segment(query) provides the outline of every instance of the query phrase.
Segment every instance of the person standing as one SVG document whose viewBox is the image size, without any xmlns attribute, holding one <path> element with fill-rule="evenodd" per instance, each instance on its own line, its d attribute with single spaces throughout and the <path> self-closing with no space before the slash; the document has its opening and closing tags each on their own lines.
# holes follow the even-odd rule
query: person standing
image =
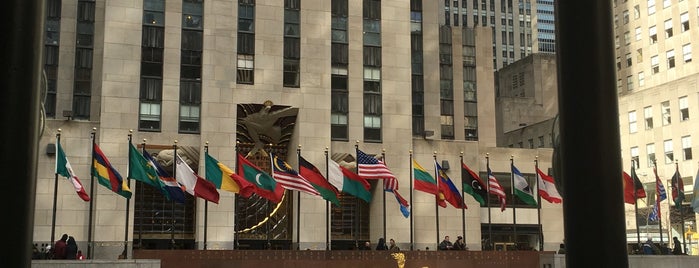
<svg viewBox="0 0 699 268">
<path fill-rule="evenodd" d="M 55 259 L 66 259 L 66 251 L 67 241 L 69 237 L 67 234 L 63 234 L 60 240 L 56 241 L 52 249 L 52 258 Z"/>
<path fill-rule="evenodd" d="M 682 255 L 684 254 L 682 249 L 682 245 L 677 236 L 673 237 L 673 241 L 674 247 L 672 251 L 672 254 L 675 255 Z"/>
<path fill-rule="evenodd" d="M 441 250 L 451 250 L 453 249 L 453 245 L 451 241 L 450 243 L 450 238 L 449 236 L 445 236 L 444 240 L 441 242 L 440 243 L 438 249 Z"/>
<path fill-rule="evenodd" d="M 388 250 L 388 248 L 385 241 L 385 238 L 379 238 L 376 248 L 376 250 Z"/>
<path fill-rule="evenodd" d="M 65 254 L 65 259 L 75 260 L 77 257 L 78 248 L 77 244 L 75 240 L 72 236 L 69 236 L 66 243 Z"/>
<path fill-rule="evenodd" d="M 457 240 L 454 242 L 453 247 L 454 250 L 465 250 L 466 248 L 466 246 L 464 240 L 462 236 L 457 236 Z"/>
<path fill-rule="evenodd" d="M 400 249 L 395 243 L 394 239 L 390 239 L 389 242 L 389 251 L 400 251 Z"/>
<path fill-rule="evenodd" d="M 361 247 L 360 245 L 359 250 L 371 250 L 371 246 L 369 241 L 365 241 L 365 242 Z"/>
</svg>

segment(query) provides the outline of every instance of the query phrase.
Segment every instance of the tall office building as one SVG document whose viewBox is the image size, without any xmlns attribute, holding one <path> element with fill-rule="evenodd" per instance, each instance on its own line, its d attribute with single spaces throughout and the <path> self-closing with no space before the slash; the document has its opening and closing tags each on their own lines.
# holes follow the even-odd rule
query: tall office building
<svg viewBox="0 0 699 268">
<path fill-rule="evenodd" d="M 492 221 L 483 220 L 489 210 L 468 196 L 464 198 L 468 207 L 463 230 L 461 209 L 439 208 L 440 226 L 435 226 L 435 196 L 410 189 L 413 159 L 429 170 L 438 162 L 460 190 L 461 161 L 485 179 L 488 166 L 509 194 L 512 160 L 532 184 L 536 156 L 543 171 L 551 166 L 551 150 L 495 148 L 495 119 L 493 83 L 492 27 L 454 27 L 441 22 L 442 10 L 438 1 L 320 0 L 143 0 L 128 2 L 80 0 L 48 0 L 47 4 L 45 125 L 40 143 L 47 150 L 39 160 L 34 236 L 37 241 L 50 241 L 52 232 L 73 234 L 84 249 L 91 238 L 94 257 L 112 258 L 122 252 L 125 241 L 129 248 L 203 248 L 214 249 L 279 248 L 326 249 L 326 233 L 333 249 L 347 249 L 359 241 L 376 241 L 379 237 L 394 238 L 402 248 L 408 249 L 412 232 L 415 248 L 436 248 L 436 236 L 465 234 L 466 244 L 472 249 L 494 246 L 506 249 L 514 244 L 556 250 L 563 237 L 560 205 L 542 204 L 540 225 L 536 207 L 508 198 L 508 210 L 501 213 L 497 197 L 491 196 Z M 168 200 L 158 189 L 130 179 L 131 201 L 92 181 L 92 138 L 125 181 L 129 177 L 130 143 L 141 153 L 154 157 L 167 175 L 174 176 L 175 152 L 199 175 L 206 178 L 205 154 L 234 169 L 237 152 L 268 173 L 271 169 L 270 152 L 297 168 L 299 154 L 325 174 L 326 157 L 350 169 L 357 166 L 356 149 L 381 158 L 398 179 L 399 191 L 409 201 L 411 217 L 405 218 L 390 191 L 384 199 L 383 182 L 371 180 L 371 202 L 344 194 L 340 196 L 341 206 L 327 206 L 322 197 L 287 190 L 280 203 L 268 202 L 256 196 L 247 199 L 221 189 L 218 206 L 188 195 L 184 204 Z M 55 175 L 57 133 L 64 152 L 92 199 L 90 204 L 77 197 L 72 184 Z M 510 208 L 517 205 L 516 221 Z M 516 223 L 517 237 L 510 233 Z"/>
<path fill-rule="evenodd" d="M 554 0 L 542 0 L 538 1 L 522 0 L 445 0 L 442 6 L 444 10 L 440 14 L 440 24 L 458 27 L 489 27 L 492 32 L 492 48 L 493 66 L 496 70 L 534 53 L 555 53 L 555 27 Z"/>
<path fill-rule="evenodd" d="M 693 61 L 692 49 L 699 41 L 698 1 L 614 0 L 614 24 L 617 78 L 616 83 L 619 96 L 619 116 L 624 170 L 629 174 L 633 163 L 636 173 L 645 186 L 647 197 L 639 201 L 639 214 L 635 215 L 633 206 L 627 205 L 628 241 L 633 244 L 637 240 L 636 227 L 640 228 L 642 240 L 648 231 L 655 241 L 659 241 L 659 221 L 649 221 L 648 216 L 656 201 L 656 175 L 668 192 L 668 200 L 660 203 L 664 241 L 669 241 L 672 236 L 683 237 L 682 232 L 690 228 L 696 230 L 696 214 L 691 211 L 689 204 L 693 196 L 692 187 L 699 167 L 692 154 L 693 148 L 692 140 L 698 136 L 696 119 L 692 118 L 699 105 L 696 82 L 699 77 L 697 61 Z M 684 220 L 673 204 L 671 179 L 677 171 L 680 175 L 684 185 L 685 199 L 682 205 Z M 690 247 L 696 249 L 696 243 Z"/>
</svg>

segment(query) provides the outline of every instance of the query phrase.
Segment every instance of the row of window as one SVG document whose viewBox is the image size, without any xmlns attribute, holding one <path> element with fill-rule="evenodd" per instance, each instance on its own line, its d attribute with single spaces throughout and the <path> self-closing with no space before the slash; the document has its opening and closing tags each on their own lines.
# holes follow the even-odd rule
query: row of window
<svg viewBox="0 0 699 268">
<path fill-rule="evenodd" d="M 681 33 L 683 33 L 690 30 L 689 13 L 685 12 L 680 15 L 680 27 Z M 673 23 L 672 19 L 664 20 L 664 33 L 665 39 L 669 39 L 675 35 L 673 28 Z M 658 42 L 658 35 L 657 26 L 653 25 L 648 28 L 648 38 L 650 44 L 654 44 Z M 636 27 L 634 31 L 634 36 L 636 42 L 642 40 L 642 31 L 641 27 Z M 630 32 L 626 31 L 623 35 L 624 43 L 627 46 L 631 44 L 631 39 Z M 620 49 L 620 42 L 618 34 L 615 38 L 615 47 Z"/>
<path fill-rule="evenodd" d="M 543 135 L 542 136 L 538 136 L 536 140 L 532 138 L 527 139 L 526 148 L 532 149 L 537 148 L 541 148 L 546 147 L 545 138 Z M 516 148 L 524 148 L 525 144 L 522 140 L 516 144 Z M 549 142 L 548 146 L 553 148 L 553 141 L 550 137 L 550 134 L 549 137 Z M 509 144 L 508 147 L 511 148 L 515 148 L 515 144 Z"/>
<path fill-rule="evenodd" d="M 672 69 L 676 67 L 676 54 L 674 49 L 672 49 L 665 52 L 665 65 L 668 70 Z M 682 63 L 690 63 L 692 60 L 692 47 L 689 43 L 682 46 Z M 660 72 L 660 61 L 658 55 L 652 55 L 650 59 L 651 74 L 656 74 Z M 634 76 L 629 74 L 626 78 L 626 87 L 628 91 L 634 90 Z M 645 74 L 642 70 L 636 76 L 639 88 L 645 86 Z M 631 53 L 625 53 L 625 62 L 627 68 L 633 65 L 633 58 Z M 643 59 L 643 52 L 641 48 L 636 51 L 636 63 L 642 63 Z M 617 57 L 616 66 L 618 71 L 622 69 L 622 61 L 620 57 Z M 617 79 L 617 88 L 618 92 L 621 92 L 623 86 L 622 79 Z"/>
<path fill-rule="evenodd" d="M 688 98 L 685 96 L 679 98 L 678 102 L 679 112 L 679 121 L 685 121 L 689 120 Z M 672 118 L 670 106 L 670 101 L 665 101 L 661 103 L 661 117 L 663 126 L 670 125 L 672 121 Z M 654 128 L 653 113 L 653 106 L 648 106 L 643 108 L 644 120 L 644 125 L 646 130 L 650 130 Z M 628 113 L 629 133 L 635 133 L 638 131 L 637 120 L 637 114 L 635 110 Z"/>
<path fill-rule="evenodd" d="M 682 136 L 681 139 L 681 160 L 693 160 L 692 152 L 691 141 L 691 136 Z M 674 153 L 673 140 L 669 139 L 670 140 L 664 140 L 663 142 L 664 164 L 671 164 L 677 159 Z M 647 166 L 651 167 L 655 166 L 656 162 L 656 151 L 654 143 L 650 143 L 645 145 L 646 152 Z M 634 159 L 636 167 L 640 166 L 639 150 L 638 145 L 630 148 L 631 159 Z"/>
</svg>

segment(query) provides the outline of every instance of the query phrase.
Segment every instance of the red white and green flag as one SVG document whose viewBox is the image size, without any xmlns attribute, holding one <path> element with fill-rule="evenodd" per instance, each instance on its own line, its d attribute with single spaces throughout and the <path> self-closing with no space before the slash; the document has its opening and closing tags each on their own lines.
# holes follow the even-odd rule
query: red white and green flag
<svg viewBox="0 0 699 268">
<path fill-rule="evenodd" d="M 80 198 L 87 202 L 90 201 L 90 197 L 86 192 L 82 184 L 78 178 L 75 174 L 60 144 L 61 143 L 57 143 L 57 149 L 56 170 L 56 174 L 66 177 L 70 181 L 74 187 L 76 192 Z"/>
<path fill-rule="evenodd" d="M 301 156 L 299 156 L 299 175 L 307 180 L 320 194 L 325 200 L 329 201 L 338 206 L 340 206 L 340 202 L 338 198 L 338 190 L 335 186 L 331 185 L 329 181 L 322 175 L 318 168 Z"/>
<path fill-rule="evenodd" d="M 371 193 L 369 192 L 370 186 L 368 182 L 363 178 L 341 166 L 336 162 L 328 158 L 328 181 L 340 191 L 361 199 L 367 202 L 371 202 Z"/>
</svg>

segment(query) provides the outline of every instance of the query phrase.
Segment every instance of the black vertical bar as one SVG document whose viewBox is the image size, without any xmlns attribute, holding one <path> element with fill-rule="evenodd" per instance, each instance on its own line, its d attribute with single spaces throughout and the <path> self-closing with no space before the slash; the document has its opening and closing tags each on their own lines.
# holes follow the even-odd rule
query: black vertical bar
<svg viewBox="0 0 699 268">
<path fill-rule="evenodd" d="M 541 207 L 542 209 L 541 196 L 539 190 L 541 189 L 540 182 L 538 178 L 538 156 L 536 156 L 535 163 L 536 182 L 537 188 L 536 186 L 537 192 L 537 213 L 538 219 L 539 243 L 539 251 L 543 251 L 544 243 L 543 228 L 541 222 Z"/>
<path fill-rule="evenodd" d="M 658 185 L 659 179 L 659 178 L 657 174 L 657 164 L 655 160 L 653 161 L 654 167 L 654 172 L 656 184 L 656 206 L 659 225 L 660 246 L 661 245 L 662 245 L 664 240 L 663 239 L 662 220 L 662 216 L 660 204 L 662 200 L 660 198 L 659 183 Z M 666 191 L 666 199 L 667 197 L 667 189 Z"/>
<path fill-rule="evenodd" d="M 382 190 L 383 196 L 383 227 L 382 225 L 383 237 L 385 241 L 386 239 L 386 182 L 385 180 L 386 179 L 382 180 L 383 188 L 383 192 Z M 382 159 L 385 165 L 387 165 L 386 159 L 385 156 L 385 149 L 382 149 Z"/>
<path fill-rule="evenodd" d="M 171 246 L 172 251 L 176 248 L 175 233 L 175 229 L 176 225 L 175 223 L 176 219 L 175 214 L 175 210 L 174 199 L 171 203 L 171 230 L 170 234 L 171 242 L 170 240 Z M 173 154 L 174 156 L 172 164 L 173 166 L 173 177 L 177 182 L 177 175 L 176 171 L 177 169 L 177 140 L 174 140 L 173 148 L 174 152 Z"/>
<path fill-rule="evenodd" d="M 124 243 L 124 249 L 123 251 L 124 255 L 124 259 L 128 259 L 128 242 L 129 226 L 130 204 L 130 198 L 126 198 L 125 224 Z M 129 144 L 130 147 L 131 146 L 132 138 L 132 134 L 133 130 L 129 130 L 128 138 Z M 132 168 L 131 165 L 131 159 L 130 148 L 129 146 L 128 162 L 128 169 Z M 127 175 L 126 178 L 127 182 L 127 186 L 130 190 L 131 189 L 131 185 L 129 176 Z M 127 174 L 130 174 L 128 171 L 127 171 Z"/>
<path fill-rule="evenodd" d="M 359 202 L 359 198 L 355 198 L 355 202 L 357 209 L 355 212 L 356 225 L 356 231 L 354 236 L 355 238 L 355 247 L 359 248 L 360 246 L 358 241 L 361 236 L 361 229 L 360 225 L 361 215 L 362 210 L 361 207 L 361 203 Z M 359 140 L 357 140 L 355 144 L 355 156 L 359 157 L 358 156 L 358 150 L 359 152 L 358 146 Z M 358 159 L 356 159 L 356 168 L 355 172 L 359 175 L 359 168 Z"/>
<path fill-rule="evenodd" d="M 234 211 L 233 215 L 234 219 L 233 234 L 233 247 L 234 249 L 238 249 L 238 240 L 236 228 L 238 228 L 239 221 L 238 216 L 237 209 L 238 203 L 237 201 L 238 195 L 235 195 L 233 199 L 234 201 Z M 235 156 L 235 172 L 239 175 L 244 176 L 238 171 L 239 163 L 239 143 L 237 140 L 236 143 L 234 150 Z"/>
<path fill-rule="evenodd" d="M 207 248 L 207 241 L 208 221 L 208 200 L 205 199 L 204 214 L 204 232 L 203 234 L 204 238 L 203 245 L 203 249 L 206 250 Z M 206 141 L 205 150 L 205 154 L 208 155 L 209 148 L 208 143 L 208 141 Z"/>
<path fill-rule="evenodd" d="M 409 157 L 410 165 L 410 191 L 409 195 L 410 199 L 410 207 L 411 211 L 410 216 L 410 251 L 414 250 L 414 245 L 413 224 L 413 217 L 414 211 L 412 211 L 413 207 L 413 194 L 414 188 L 413 183 L 414 179 L 413 160 L 413 154 L 412 150 L 409 151 L 410 155 Z"/>
<path fill-rule="evenodd" d="M 632 179 L 633 183 L 634 205 L 634 216 L 636 228 L 637 238 L 637 243 L 639 251 L 642 249 L 638 219 L 638 202 L 637 189 L 636 180 L 637 176 L 635 172 L 635 159 L 632 159 L 631 174 Z"/>
<path fill-rule="evenodd" d="M 515 249 L 519 249 L 518 242 L 517 233 L 516 212 L 516 205 L 517 199 L 515 195 L 514 170 L 513 157 L 512 155 L 511 158 L 511 194 L 512 198 L 513 220 L 513 236 Z"/>
<path fill-rule="evenodd" d="M 89 209 L 88 232 L 88 239 L 87 258 L 93 259 L 93 254 L 92 256 L 94 244 L 92 240 L 93 226 L 93 203 L 95 202 L 94 195 L 96 191 L 94 184 L 94 175 L 95 171 L 94 166 L 94 154 L 95 150 L 94 150 L 96 142 L 96 128 L 93 127 L 91 133 L 91 139 L 92 143 L 91 150 L 92 152 L 90 158 L 90 171 L 91 169 L 90 176 L 91 177 L 90 184 L 90 200 Z"/>
<path fill-rule="evenodd" d="M 682 231 L 682 246 L 681 253 L 685 253 L 685 247 L 686 243 L 685 238 L 684 232 L 685 234 L 685 225 L 683 212 L 684 210 L 680 200 L 680 204 L 676 204 L 680 214 L 680 220 Z M 684 189 L 683 188 L 679 189 L 677 189 L 678 196 L 680 194 L 680 190 L 683 194 L 684 193 Z M 678 179 L 677 186 L 679 186 L 679 180 L 682 180 L 681 176 L 678 176 L 677 181 Z M 676 159 L 676 168 L 678 171 L 678 165 Z M 682 187 L 683 187 L 684 187 L 684 183 L 682 183 Z"/>
<path fill-rule="evenodd" d="M 461 192 L 462 196 L 465 199 L 464 185 L 464 179 L 463 181 L 464 176 L 463 161 L 463 151 L 461 151 L 460 154 L 460 163 L 461 165 L 459 167 L 461 171 Z M 466 208 L 462 208 L 462 237 L 464 240 L 464 247 L 466 244 L 466 213 Z M 463 201 L 465 205 L 465 200 L 464 200 Z"/>
<path fill-rule="evenodd" d="M 58 180 L 58 169 L 57 171 L 58 158 L 56 158 L 55 176 L 54 185 L 53 205 L 52 210 L 52 216 L 51 235 L 50 239 L 51 243 L 49 244 L 53 247 L 54 246 L 55 238 L 56 215 L 57 209 L 57 202 Z M 57 131 L 56 138 L 56 147 L 57 149 L 60 145 L 60 135 L 61 130 L 60 127 Z"/>
<path fill-rule="evenodd" d="M 436 196 L 435 201 L 435 210 L 436 218 L 435 216 L 436 228 L 437 248 L 435 249 L 439 250 L 440 236 L 439 211 L 439 207 L 438 203 L 439 199 L 439 196 Z M 440 176 L 438 172 L 437 167 L 436 151 L 434 151 L 433 156 L 435 172 L 435 177 L 437 185 L 438 192 L 439 192 Z"/>
<path fill-rule="evenodd" d="M 141 222 L 139 222 L 138 238 L 139 240 L 139 249 L 143 249 L 142 237 L 143 227 L 143 219 L 141 216 Z M 142 150 L 141 154 L 143 155 L 146 151 L 146 141 L 147 141 L 144 137 L 142 144 Z M 145 187 L 139 187 L 139 191 L 142 195 L 143 193 L 143 188 Z M 158 180 L 160 180 L 160 178 L 155 178 Z"/>
<path fill-rule="evenodd" d="M 561 164 L 562 178 L 565 182 L 563 191 L 567 201 L 563 203 L 566 254 L 566 266 L 570 268 L 593 266 L 601 267 L 628 267 L 626 243 L 624 206 L 622 192 L 622 180 L 616 179 L 622 172 L 617 92 L 615 87 L 616 79 L 614 41 L 612 22 L 612 3 L 607 0 L 590 0 L 586 1 L 555 1 L 556 42 L 558 78 L 558 103 L 560 118 Z M 589 245 L 598 245 L 594 260 L 589 258 Z M 595 202 L 589 202 L 589 195 L 596 192 Z M 581 14 L 585 14 L 586 23 L 580 23 Z M 599 243 L 598 237 L 605 237 L 605 243 Z"/>
<path fill-rule="evenodd" d="M 488 220 L 488 244 L 486 246 L 490 248 L 490 250 L 494 250 L 494 243 L 492 239 L 492 220 L 491 216 L 490 197 L 490 176 L 489 157 L 489 153 L 486 153 L 486 168 L 488 180 L 487 185 L 488 198 L 487 198 Z"/>
<path fill-rule="evenodd" d="M 4 141 L 0 161 L 6 167 L 4 171 L 6 178 L 16 178 L 11 191 L 5 191 L 0 198 L 2 204 L 10 204 L 3 209 L 4 216 L 13 220 L 7 225 L 3 225 L 6 232 L 3 238 L 16 244 L 3 251 L 3 267 L 30 267 L 33 236 L 38 148 L 40 131 L 40 77 L 42 65 L 43 43 L 44 8 L 45 1 L 35 0 L 11 0 L 3 2 L 2 15 L 4 22 L 0 27 L 3 34 L 0 45 L 2 67 L 0 67 L 0 86 L 4 96 L 0 100 L 0 122 L 12 128 L 1 132 L 0 140 Z"/>
</svg>

